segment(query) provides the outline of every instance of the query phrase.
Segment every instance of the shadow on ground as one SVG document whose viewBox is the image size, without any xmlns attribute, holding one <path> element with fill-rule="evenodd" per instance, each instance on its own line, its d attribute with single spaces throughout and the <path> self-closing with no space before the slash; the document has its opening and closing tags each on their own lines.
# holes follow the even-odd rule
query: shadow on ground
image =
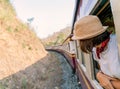
<svg viewBox="0 0 120 89">
<path fill-rule="evenodd" d="M 0 80 L 0 89 L 81 89 L 78 84 L 77 81 L 77 80 L 76 76 L 72 74 L 72 71 L 70 67 L 65 60 L 64 57 L 57 53 L 51 52 L 49 53 L 48 53 L 46 57 L 43 58 L 38 61 L 25 69 L 18 72 L 7 77 Z"/>
</svg>

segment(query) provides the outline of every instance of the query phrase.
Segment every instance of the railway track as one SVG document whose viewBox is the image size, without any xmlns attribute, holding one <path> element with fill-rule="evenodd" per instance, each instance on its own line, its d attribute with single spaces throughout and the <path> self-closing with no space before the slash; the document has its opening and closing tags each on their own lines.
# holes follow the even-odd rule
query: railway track
<svg viewBox="0 0 120 89">
<path fill-rule="evenodd" d="M 76 75 L 73 70 L 73 67 L 70 65 L 68 60 L 65 59 L 69 57 L 65 55 L 62 54 L 64 53 L 59 51 L 53 50 L 47 50 L 49 53 L 55 55 L 58 60 L 60 61 L 60 65 L 57 65 L 61 67 L 63 73 L 62 74 L 62 81 L 61 88 L 64 89 L 82 89 L 82 88 L 78 82 L 78 79 Z M 60 88 L 55 88 L 58 89 Z"/>
</svg>

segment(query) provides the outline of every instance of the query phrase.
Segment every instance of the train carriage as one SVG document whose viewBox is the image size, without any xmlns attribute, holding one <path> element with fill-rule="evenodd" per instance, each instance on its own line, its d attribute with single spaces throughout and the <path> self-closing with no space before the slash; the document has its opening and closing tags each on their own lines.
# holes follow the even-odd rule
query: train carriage
<svg viewBox="0 0 120 89">
<path fill-rule="evenodd" d="M 120 41 L 119 37 L 120 32 L 119 28 L 120 28 L 119 24 L 120 20 L 119 14 L 120 14 L 119 8 L 120 8 L 118 0 L 76 0 L 76 4 L 74 16 L 73 21 L 72 29 L 71 34 L 73 34 L 74 28 L 74 23 L 81 18 L 88 15 L 97 15 L 101 21 L 104 26 L 109 26 L 109 30 L 112 31 L 112 34 L 116 34 L 117 36 L 118 46 L 120 49 L 119 45 Z M 99 66 L 96 61 L 95 62 L 93 58 L 91 53 L 89 56 L 89 54 L 83 53 L 80 49 L 79 41 L 73 41 L 71 38 L 68 44 L 70 48 L 69 48 L 70 53 L 72 53 L 76 55 L 76 72 L 79 78 L 81 85 L 83 88 L 84 89 L 103 89 L 100 85 L 95 76 L 99 69 Z"/>
</svg>

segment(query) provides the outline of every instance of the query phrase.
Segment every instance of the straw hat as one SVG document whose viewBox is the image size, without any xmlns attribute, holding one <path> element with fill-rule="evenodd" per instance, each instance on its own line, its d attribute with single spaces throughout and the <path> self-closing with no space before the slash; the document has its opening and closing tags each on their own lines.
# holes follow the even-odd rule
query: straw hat
<svg viewBox="0 0 120 89">
<path fill-rule="evenodd" d="M 98 17 L 96 16 L 88 15 L 90 16 L 86 16 L 82 18 L 75 23 L 73 35 L 72 39 L 74 40 L 78 40 L 79 38 L 79 40 L 84 39 L 88 39 L 96 36 L 101 34 L 102 33 L 106 31 L 104 30 L 106 30 L 108 26 L 102 26 L 102 24 Z"/>
</svg>

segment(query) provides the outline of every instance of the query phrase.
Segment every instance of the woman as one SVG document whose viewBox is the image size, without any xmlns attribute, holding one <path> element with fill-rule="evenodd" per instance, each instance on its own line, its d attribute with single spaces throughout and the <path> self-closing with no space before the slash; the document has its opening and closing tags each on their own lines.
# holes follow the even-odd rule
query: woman
<svg viewBox="0 0 120 89">
<path fill-rule="evenodd" d="M 102 86 L 106 89 L 120 89 L 120 59 L 119 57 L 117 44 L 116 40 L 116 36 L 114 34 L 110 34 L 107 30 L 108 26 L 102 26 L 102 25 L 98 17 L 96 16 L 89 15 L 82 18 L 75 23 L 74 32 L 72 39 L 75 40 L 80 40 L 80 46 L 82 51 L 86 53 L 90 53 L 92 52 L 94 59 L 98 62 L 100 66 L 100 70 L 97 74 L 96 76 L 101 85 Z"/>
</svg>

